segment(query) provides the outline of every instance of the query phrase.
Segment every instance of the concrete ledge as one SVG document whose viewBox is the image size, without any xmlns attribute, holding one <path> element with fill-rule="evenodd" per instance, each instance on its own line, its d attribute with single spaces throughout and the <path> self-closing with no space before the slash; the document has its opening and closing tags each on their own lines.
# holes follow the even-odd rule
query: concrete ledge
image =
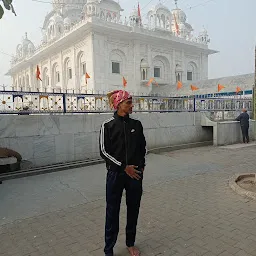
<svg viewBox="0 0 256 256">
<path fill-rule="evenodd" d="M 256 193 L 251 191 L 246 190 L 240 187 L 236 182 L 244 178 L 249 177 L 255 177 L 255 174 L 249 173 L 246 174 L 237 174 L 231 177 L 229 181 L 229 185 L 231 189 L 232 189 L 238 194 L 245 197 L 250 198 L 255 200 L 256 198 Z"/>
<path fill-rule="evenodd" d="M 15 157 L 3 157 L 5 158 L 0 158 L 0 165 L 11 165 L 17 163 L 17 158 Z"/>
<path fill-rule="evenodd" d="M 36 167 L 24 170 L 14 171 L 12 172 L 8 172 L 0 174 L 0 181 L 8 180 L 13 179 L 25 177 L 29 176 L 33 176 L 43 174 L 71 169 L 87 166 L 100 164 L 105 162 L 101 159 L 92 159 L 90 160 L 79 161 L 71 162 L 66 162 L 68 163 L 50 165 L 42 167 Z"/>
<path fill-rule="evenodd" d="M 153 148 L 149 150 L 148 149 L 148 153 L 151 153 L 158 154 L 162 152 L 172 151 L 182 149 L 197 147 L 200 147 L 213 145 L 213 141 L 205 141 L 203 142 L 199 142 L 183 144 L 176 145 L 170 146 L 165 147 Z"/>
</svg>

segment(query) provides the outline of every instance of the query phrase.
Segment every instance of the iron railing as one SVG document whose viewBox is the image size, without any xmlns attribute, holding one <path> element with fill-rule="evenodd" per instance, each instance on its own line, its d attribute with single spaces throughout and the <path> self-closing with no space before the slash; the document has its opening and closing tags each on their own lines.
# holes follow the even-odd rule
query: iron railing
<svg viewBox="0 0 256 256">
<path fill-rule="evenodd" d="M 42 114 L 47 113 L 107 113 L 112 112 L 108 103 L 108 99 L 106 94 L 72 93 L 36 92 L 14 91 L 0 91 L 0 114 L 7 114 L 36 113 Z M 209 97 L 200 95 L 175 97 L 175 96 L 138 95 L 133 97 L 134 107 L 134 112 L 188 112 L 211 111 L 238 111 L 246 107 L 249 111 L 252 110 L 252 97 L 229 96 Z"/>
</svg>

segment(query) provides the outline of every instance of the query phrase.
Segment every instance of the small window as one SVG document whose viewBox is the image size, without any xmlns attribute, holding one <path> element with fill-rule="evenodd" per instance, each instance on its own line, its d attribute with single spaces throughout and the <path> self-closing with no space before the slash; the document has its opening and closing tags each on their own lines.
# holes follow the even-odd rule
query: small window
<svg viewBox="0 0 256 256">
<path fill-rule="evenodd" d="M 56 78 L 57 82 L 60 82 L 60 73 L 58 71 L 56 74 Z"/>
<path fill-rule="evenodd" d="M 143 68 L 142 75 L 143 80 L 146 80 L 146 72 Z"/>
<path fill-rule="evenodd" d="M 72 69 L 70 67 L 68 70 L 69 79 L 72 79 Z"/>
<path fill-rule="evenodd" d="M 192 72 L 189 72 L 188 70 L 187 75 L 187 79 L 188 81 L 192 81 L 193 76 L 192 78 Z"/>
<path fill-rule="evenodd" d="M 116 74 L 120 74 L 120 63 L 116 62 L 112 62 L 112 73 Z"/>
<path fill-rule="evenodd" d="M 181 74 L 179 72 L 176 76 L 176 82 L 181 81 Z"/>
<path fill-rule="evenodd" d="M 50 83 L 49 79 L 49 76 L 47 76 L 47 85 L 48 87 Z"/>
<path fill-rule="evenodd" d="M 156 78 L 160 78 L 160 68 L 159 67 L 155 67 L 154 70 L 154 77 Z"/>
<path fill-rule="evenodd" d="M 82 74 L 85 75 L 86 73 L 86 64 L 84 63 L 82 63 Z"/>
</svg>

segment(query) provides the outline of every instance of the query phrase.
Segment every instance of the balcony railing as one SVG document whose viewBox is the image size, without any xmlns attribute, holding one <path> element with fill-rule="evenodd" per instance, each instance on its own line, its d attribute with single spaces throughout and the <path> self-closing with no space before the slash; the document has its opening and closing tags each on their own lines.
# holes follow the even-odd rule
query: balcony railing
<svg viewBox="0 0 256 256">
<path fill-rule="evenodd" d="M 16 91 L 0 91 L 0 114 L 14 114 L 27 113 L 34 114 L 69 113 L 108 113 L 112 112 L 109 106 L 107 95 L 104 93 L 78 93 L 38 92 Z M 251 97 L 216 95 L 207 95 L 181 96 L 177 97 L 171 96 L 147 95 L 133 95 L 134 108 L 134 112 L 194 112 L 211 111 L 239 111 L 243 108 L 247 108 L 248 112 L 252 110 L 252 99 Z"/>
</svg>

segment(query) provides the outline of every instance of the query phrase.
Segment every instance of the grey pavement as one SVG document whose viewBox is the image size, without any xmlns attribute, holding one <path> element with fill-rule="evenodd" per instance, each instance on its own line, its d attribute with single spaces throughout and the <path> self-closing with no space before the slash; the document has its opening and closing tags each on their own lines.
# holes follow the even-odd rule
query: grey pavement
<svg viewBox="0 0 256 256">
<path fill-rule="evenodd" d="M 236 194 L 227 186 L 228 179 L 235 173 L 242 173 L 255 172 L 256 160 L 255 154 L 256 144 L 245 146 L 241 144 L 236 146 L 218 147 L 208 147 L 180 150 L 159 155 L 151 154 L 147 156 L 147 166 L 145 171 L 144 192 L 138 229 L 137 243 L 141 250 L 143 255 L 201 255 L 210 256 L 241 255 L 256 256 L 256 202 Z M 0 255 L 27 256 L 76 255 L 103 255 L 102 251 L 103 245 L 105 202 L 104 198 L 105 184 L 105 165 L 98 165 L 37 176 L 7 181 L 0 185 Z M 125 207 L 123 203 L 120 219 L 120 234 L 116 249 L 117 255 L 127 255 L 124 245 Z"/>
</svg>

